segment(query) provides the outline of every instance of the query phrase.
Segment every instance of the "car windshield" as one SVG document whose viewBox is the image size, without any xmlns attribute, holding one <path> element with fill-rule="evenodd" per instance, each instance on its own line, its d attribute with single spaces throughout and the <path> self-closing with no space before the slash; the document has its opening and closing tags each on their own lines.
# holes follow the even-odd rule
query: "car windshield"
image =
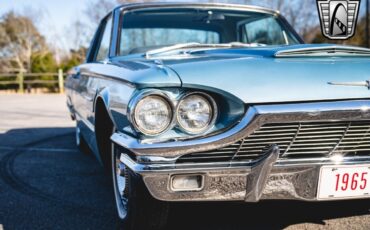
<svg viewBox="0 0 370 230">
<path fill-rule="evenodd" d="M 247 44 L 274 45 L 284 45 L 299 44 L 300 40 L 290 28 L 286 26 L 279 17 L 271 14 L 251 11 L 224 10 L 220 9 L 156 9 L 152 9 L 138 10 L 125 13 L 120 34 L 120 47 L 119 51 L 120 55 L 124 55 L 147 52 L 147 51 L 177 44 L 188 43 L 213 44 L 233 43 L 237 42 Z"/>
</svg>

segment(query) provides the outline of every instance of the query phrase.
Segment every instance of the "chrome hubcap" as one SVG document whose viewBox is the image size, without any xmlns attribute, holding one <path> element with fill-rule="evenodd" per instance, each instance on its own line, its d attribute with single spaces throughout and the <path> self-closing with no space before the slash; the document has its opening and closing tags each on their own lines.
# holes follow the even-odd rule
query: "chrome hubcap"
<svg viewBox="0 0 370 230">
<path fill-rule="evenodd" d="M 121 163 L 119 158 L 121 154 L 117 154 L 114 148 L 114 146 L 112 143 L 112 166 L 114 185 L 115 199 L 118 212 L 120 218 L 123 219 L 126 217 L 127 213 L 128 194 L 127 193 L 127 173 L 125 165 Z"/>
</svg>

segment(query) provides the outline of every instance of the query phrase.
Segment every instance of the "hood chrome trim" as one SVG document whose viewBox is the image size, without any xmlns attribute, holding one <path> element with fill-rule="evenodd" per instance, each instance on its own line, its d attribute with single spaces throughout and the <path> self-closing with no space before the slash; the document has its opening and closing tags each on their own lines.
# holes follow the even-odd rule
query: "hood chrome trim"
<svg viewBox="0 0 370 230">
<path fill-rule="evenodd" d="M 312 56 L 325 57 L 330 56 L 328 57 L 335 56 L 366 56 L 370 57 L 370 49 L 358 47 L 350 46 L 327 45 L 326 46 L 314 47 L 310 47 L 291 49 L 277 51 L 274 56 L 277 57 L 291 57 Z"/>
</svg>

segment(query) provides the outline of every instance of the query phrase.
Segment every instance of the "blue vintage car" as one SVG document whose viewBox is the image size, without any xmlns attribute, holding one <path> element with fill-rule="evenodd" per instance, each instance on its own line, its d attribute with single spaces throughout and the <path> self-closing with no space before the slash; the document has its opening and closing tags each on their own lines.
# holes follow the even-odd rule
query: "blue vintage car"
<svg viewBox="0 0 370 230">
<path fill-rule="evenodd" d="M 309 201 L 363 198 L 370 198 L 370 50 L 356 47 L 329 45 L 306 45 L 279 12 L 252 6 L 219 4 L 148 3 L 124 5 L 116 8 L 103 19 L 94 37 L 85 63 L 72 69 L 67 81 L 67 102 L 72 118 L 76 119 L 76 142 L 82 150 L 89 148 L 112 175 L 115 198 L 119 217 L 125 229 L 161 229 L 167 221 L 170 201 L 235 201 L 256 202 L 262 199 L 295 199 Z"/>
</svg>

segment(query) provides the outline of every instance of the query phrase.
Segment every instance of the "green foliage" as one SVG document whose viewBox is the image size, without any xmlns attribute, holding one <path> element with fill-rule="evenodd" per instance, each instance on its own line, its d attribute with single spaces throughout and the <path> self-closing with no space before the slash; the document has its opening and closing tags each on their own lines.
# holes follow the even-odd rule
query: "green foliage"
<svg viewBox="0 0 370 230">
<path fill-rule="evenodd" d="M 32 58 L 31 71 L 33 73 L 53 73 L 57 72 L 58 68 L 58 67 L 54 58 L 54 55 L 50 52 L 46 52 L 48 53 L 42 54 L 37 53 L 32 55 L 31 60 Z"/>
<path fill-rule="evenodd" d="M 71 50 L 70 53 L 70 57 L 64 59 L 61 64 L 60 67 L 65 72 L 66 72 L 75 66 L 76 66 L 84 62 L 85 60 L 87 50 L 85 47 L 81 47 L 77 50 Z"/>
<path fill-rule="evenodd" d="M 32 60 L 31 65 L 31 72 L 34 73 L 53 73 L 53 74 L 57 73 L 58 69 L 54 56 L 51 52 L 46 52 L 48 53 L 36 53 L 32 55 L 31 60 Z M 39 76 L 33 77 L 33 81 L 34 80 L 40 80 L 51 81 L 56 80 L 56 77 L 52 75 L 42 75 L 44 76 Z M 39 86 L 43 87 L 47 87 L 50 92 L 54 92 L 56 90 L 55 87 L 55 83 L 46 83 Z M 32 85 L 34 86 L 32 87 L 36 86 L 38 85 Z M 30 78 L 27 79 L 32 79 L 32 77 Z"/>
<path fill-rule="evenodd" d="M 32 55 L 36 53 L 42 53 L 48 50 L 44 37 L 40 33 L 34 24 L 33 20 L 30 18 L 25 16 L 19 15 L 13 12 L 8 12 L 1 18 L 0 23 L 0 55 L 1 57 L 0 62 L 1 66 L 5 66 L 9 69 L 16 69 L 25 70 L 29 72 L 31 69 Z"/>
</svg>

